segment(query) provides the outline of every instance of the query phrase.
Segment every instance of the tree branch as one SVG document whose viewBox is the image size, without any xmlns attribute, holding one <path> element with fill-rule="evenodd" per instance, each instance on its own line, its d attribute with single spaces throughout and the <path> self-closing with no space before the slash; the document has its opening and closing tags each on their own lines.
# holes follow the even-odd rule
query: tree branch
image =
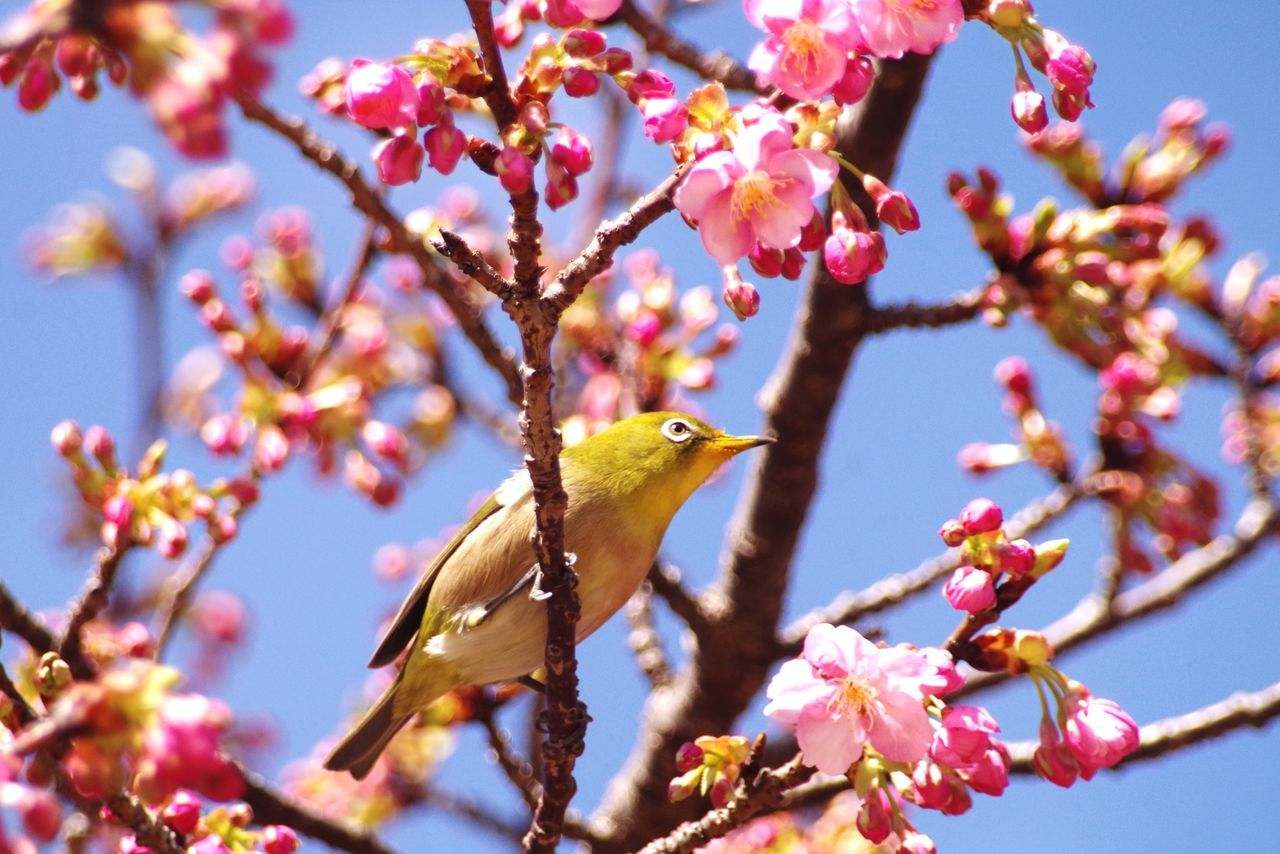
<svg viewBox="0 0 1280 854">
<path fill-rule="evenodd" d="M 680 570 L 674 565 L 662 560 L 656 560 L 649 572 L 647 579 L 655 594 L 664 600 L 670 610 L 686 624 L 695 636 L 702 637 L 709 629 L 709 615 L 698 597 L 687 590 L 682 583 Z"/>
<path fill-rule="evenodd" d="M 96 565 L 78 599 L 71 607 L 66 629 L 58 648 L 59 655 L 67 662 L 76 678 L 83 679 L 92 678 L 95 672 L 93 664 L 81 655 L 81 632 L 84 625 L 95 617 L 106 607 L 123 555 L 127 548 L 104 546 L 97 551 Z"/>
<path fill-rule="evenodd" d="M 15 598 L 0 579 L 0 629 L 8 631 L 23 639 L 34 650 L 41 653 L 55 648 L 58 643 L 56 636 L 47 626 L 27 610 L 25 606 Z"/>
<path fill-rule="evenodd" d="M 485 259 L 454 232 L 441 228 L 437 238 L 431 241 L 433 248 L 452 261 L 463 274 L 471 278 L 499 299 L 509 299 L 515 286 L 495 270 Z"/>
<path fill-rule="evenodd" d="M 537 807 L 541 793 L 539 784 L 528 762 L 514 750 L 509 734 L 500 727 L 495 718 L 496 706 L 491 697 L 485 695 L 478 699 L 475 705 L 475 718 L 480 722 L 486 733 L 491 751 L 497 764 L 514 786 L 532 815 Z"/>
<path fill-rule="evenodd" d="M 652 585 L 646 581 L 633 593 L 626 606 L 626 618 L 629 626 L 628 645 L 652 689 L 669 684 L 674 679 L 663 643 L 662 636 L 654 626 L 652 605 L 653 591 Z"/>
<path fill-rule="evenodd" d="M 687 803 L 670 804 L 666 784 L 675 773 L 674 756 L 679 745 L 702 734 L 726 732 L 758 692 L 776 655 L 774 637 L 795 549 L 816 488 L 820 458 L 830 420 L 853 357 L 866 332 L 869 312 L 867 288 L 836 283 L 817 264 L 792 330 L 790 344 L 761 396 L 767 419 L 766 432 L 779 440 L 756 455 L 745 494 L 731 525 L 721 578 L 710 593 L 711 631 L 696 648 L 689 664 L 669 689 L 653 691 L 646 706 L 635 751 L 610 786 L 595 822 L 604 841 L 597 852 L 632 850 L 689 816 Z M 866 99 L 837 128 L 837 146 L 842 156 L 886 180 L 892 174 L 931 59 L 910 53 L 903 60 L 886 62 Z M 874 218 L 874 212 L 858 181 L 847 181 L 847 189 Z"/>
<path fill-rule="evenodd" d="M 273 789 L 257 774 L 239 765 L 239 770 L 245 781 L 246 787 L 241 799 L 253 809 L 255 821 L 264 824 L 284 824 L 304 835 L 337 849 L 358 854 L 391 854 L 391 849 L 368 832 L 356 829 L 336 820 L 323 817 Z"/>
<path fill-rule="evenodd" d="M 842 594 L 829 604 L 813 611 L 796 620 L 781 633 L 778 643 L 780 658 L 798 654 L 809 631 L 819 623 L 851 624 L 865 616 L 885 610 L 930 587 L 954 571 L 961 563 L 960 549 L 949 549 L 941 554 L 922 563 L 914 570 L 887 577 L 860 591 Z M 1011 540 L 1028 537 L 1067 511 L 1082 494 L 1073 485 L 1063 485 L 1048 495 L 1027 505 L 1009 520 L 1006 529 Z"/>
<path fill-rule="evenodd" d="M 706 51 L 678 37 L 631 0 L 624 0 L 615 16 L 640 37 L 649 52 L 664 56 L 673 62 L 692 71 L 705 80 L 719 82 L 728 89 L 767 94 L 768 89 L 758 82 L 753 73 L 723 51 Z"/>
<path fill-rule="evenodd" d="M 395 250 L 410 255 L 423 274 L 425 285 L 441 297 L 457 320 L 462 331 L 505 384 L 506 395 L 511 402 L 519 404 L 522 394 L 519 375 L 512 353 L 497 340 L 484 322 L 482 304 L 448 279 L 421 239 L 410 233 L 399 216 L 391 211 L 384 201 L 364 179 L 357 167 L 328 142 L 320 138 L 299 119 L 287 119 L 245 92 L 236 92 L 234 97 L 246 119 L 265 126 L 292 143 L 302 155 L 323 170 L 337 177 L 349 190 L 353 207 L 386 229 Z"/>
<path fill-rule="evenodd" d="M 313 344 L 308 359 L 298 373 L 293 386 L 299 389 L 305 389 L 316 371 L 336 343 L 346 308 L 358 294 L 360 285 L 377 254 L 377 225 L 370 219 L 366 224 L 356 255 L 343 279 L 344 283 L 337 300 L 323 315 L 316 330 L 311 337 Z"/>
<path fill-rule="evenodd" d="M 867 323 L 869 333 L 880 333 L 900 329 L 938 328 L 967 322 L 979 316 L 984 306 L 986 290 L 985 286 L 958 294 L 943 303 L 923 304 L 913 301 L 897 304 L 890 304 L 873 308 Z"/>
<path fill-rule="evenodd" d="M 151 814 L 137 797 L 126 793 L 118 793 L 107 797 L 103 803 L 114 819 L 133 830 L 138 843 L 147 847 L 157 854 L 183 854 L 186 850 L 175 833 Z"/>
<path fill-rule="evenodd" d="M 1140 746 L 1114 767 L 1152 759 L 1217 738 L 1247 726 L 1261 728 L 1280 716 L 1280 681 L 1256 692 L 1238 692 L 1221 701 L 1189 713 L 1160 720 L 1140 727 Z M 1033 757 L 1037 742 L 1025 741 L 1007 744 L 1012 759 L 1011 774 L 1034 774 Z"/>
</svg>

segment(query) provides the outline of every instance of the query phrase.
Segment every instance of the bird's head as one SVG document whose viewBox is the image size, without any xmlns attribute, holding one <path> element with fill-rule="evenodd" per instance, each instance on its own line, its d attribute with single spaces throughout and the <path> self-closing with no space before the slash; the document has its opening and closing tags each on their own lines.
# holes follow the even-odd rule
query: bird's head
<svg viewBox="0 0 1280 854">
<path fill-rule="evenodd" d="M 738 453 L 774 441 L 769 437 L 729 435 L 689 415 L 673 412 L 650 412 L 619 421 L 603 431 L 566 450 L 566 462 L 571 462 L 575 492 L 622 501 L 629 497 L 640 502 L 668 520 L 690 495 L 715 469 Z"/>
</svg>

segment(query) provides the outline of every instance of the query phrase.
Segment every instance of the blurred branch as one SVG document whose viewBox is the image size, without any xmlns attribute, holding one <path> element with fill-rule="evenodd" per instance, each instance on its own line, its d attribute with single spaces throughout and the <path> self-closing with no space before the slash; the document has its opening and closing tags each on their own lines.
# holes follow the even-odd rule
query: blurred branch
<svg viewBox="0 0 1280 854">
<path fill-rule="evenodd" d="M 292 143 L 302 155 L 323 170 L 337 177 L 349 190 L 353 207 L 386 229 L 395 251 L 409 254 L 423 274 L 425 286 L 440 296 L 457 320 L 462 331 L 477 349 L 484 361 L 495 370 L 504 383 L 507 398 L 518 405 L 522 396 L 519 374 L 512 353 L 496 339 L 485 323 L 483 316 L 483 305 L 463 288 L 450 281 L 420 238 L 409 231 L 399 216 L 391 211 L 379 194 L 365 181 L 358 168 L 330 143 L 320 138 L 299 119 L 287 119 L 247 93 L 237 92 L 234 97 L 246 119 L 265 126 Z"/>
<path fill-rule="evenodd" d="M 427 806 L 462 818 L 474 825 L 501 837 L 508 842 L 519 844 L 524 832 L 523 826 L 518 826 L 496 815 L 481 801 L 473 800 L 455 792 L 445 790 L 434 784 L 424 788 L 420 794 L 420 800 Z"/>
<path fill-rule="evenodd" d="M 723 51 L 707 51 L 683 40 L 665 27 L 659 20 L 651 16 L 632 0 L 624 0 L 615 16 L 641 38 L 649 52 L 665 56 L 673 62 L 692 71 L 704 80 L 721 82 L 727 89 L 767 94 L 768 89 L 760 84 L 752 72 Z"/>
<path fill-rule="evenodd" d="M 1238 692 L 1221 701 L 1186 714 L 1167 718 L 1140 727 L 1140 743 L 1137 749 L 1125 757 L 1115 768 L 1151 759 L 1220 737 L 1246 726 L 1261 728 L 1280 716 L 1280 681 L 1256 692 Z M 1038 742 L 1023 741 L 1007 744 L 1012 759 L 1011 774 L 1034 774 L 1033 754 Z"/>
<path fill-rule="evenodd" d="M 702 603 L 683 586 L 680 571 L 675 565 L 660 559 L 655 561 L 649 572 L 647 579 L 655 594 L 664 600 L 671 611 L 687 625 L 694 635 L 700 637 L 708 631 L 709 617 Z"/>
<path fill-rule="evenodd" d="M 8 697 L 14 708 L 19 726 L 24 726 L 36 718 L 37 714 L 18 689 L 9 676 L 2 663 L 0 663 L 0 692 Z"/>
<path fill-rule="evenodd" d="M 746 787 L 745 793 L 726 807 L 713 810 L 697 821 L 685 822 L 668 835 L 649 843 L 639 850 L 639 854 L 682 854 L 696 850 L 713 840 L 721 837 L 758 815 L 775 810 L 785 802 L 787 791 L 813 774 L 815 769 L 800 764 L 802 758 L 798 755 L 783 766 L 763 771 Z"/>
<path fill-rule="evenodd" d="M 629 626 L 628 645 L 652 689 L 669 684 L 674 679 L 661 636 L 654 624 L 652 603 L 653 593 L 652 583 L 646 581 L 633 593 L 626 606 L 626 618 Z"/>
<path fill-rule="evenodd" d="M 782 631 L 778 639 L 779 657 L 788 657 L 798 654 L 809 631 L 819 623 L 851 624 L 865 616 L 885 610 L 930 587 L 954 571 L 961 563 L 960 549 L 949 549 L 941 554 L 922 563 L 914 570 L 887 577 L 860 591 L 841 594 L 834 601 L 799 618 Z M 1067 511 L 1082 494 L 1074 485 L 1063 485 L 1043 498 L 1033 501 L 1014 514 L 1005 527 L 1010 540 L 1028 537 Z"/>
<path fill-rule="evenodd" d="M 150 813 L 139 799 L 127 793 L 116 793 L 106 798 L 102 805 L 110 812 L 113 819 L 132 829 L 138 844 L 145 846 L 157 854 L 185 854 L 186 848 L 175 833 Z"/>
<path fill-rule="evenodd" d="M 514 786 L 532 815 L 537 808 L 541 794 L 539 785 L 528 762 L 515 751 L 512 745 L 510 736 L 496 721 L 497 706 L 489 694 L 484 694 L 475 702 L 475 717 L 481 724 L 485 731 L 491 751 L 497 764 Z"/>
<path fill-rule="evenodd" d="M 611 202 L 617 196 L 622 162 L 622 149 L 633 113 L 630 103 L 621 90 L 614 87 L 605 87 L 604 92 L 608 110 L 595 147 L 594 165 L 595 187 L 585 208 L 580 214 L 570 243 L 575 249 L 587 245 L 594 232 L 595 224 L 600 223 L 604 220 Z"/>
<path fill-rule="evenodd" d="M 58 646 L 58 653 L 67 662 L 76 678 L 83 679 L 92 678 L 95 671 L 93 664 L 81 655 L 81 632 L 84 625 L 93 619 L 107 606 L 111 589 L 114 584 L 122 558 L 127 546 L 122 548 L 103 546 L 97 551 L 96 564 L 77 601 L 70 607 L 70 613 L 64 635 Z"/>
<path fill-rule="evenodd" d="M 362 282 L 377 253 L 377 225 L 371 220 L 367 220 L 359 245 L 359 250 L 344 278 L 344 282 L 338 300 L 322 316 L 317 330 L 310 338 L 315 343 L 308 359 L 298 374 L 294 388 L 305 389 L 319 366 L 328 355 L 337 340 L 346 308 L 358 294 Z"/>
<path fill-rule="evenodd" d="M 867 287 L 850 287 L 834 282 L 821 265 L 815 265 L 785 352 L 760 397 L 767 419 L 765 432 L 779 441 L 758 451 L 729 533 L 720 579 L 705 598 L 712 619 L 689 663 L 669 688 L 653 692 L 645 708 L 633 753 L 611 784 L 594 822 L 604 840 L 596 853 L 635 849 L 689 817 L 689 804 L 668 802 L 667 783 L 675 773 L 674 756 L 679 745 L 705 733 L 726 732 L 758 692 L 776 656 L 775 634 L 789 580 L 790 567 L 817 485 L 818 471 L 830 421 L 854 355 L 866 333 L 870 310 Z M 867 96 L 836 128 L 839 154 L 887 181 L 893 174 L 931 59 L 910 53 L 900 61 L 886 61 Z M 859 183 L 844 176 L 847 188 L 874 220 L 874 210 Z"/>
<path fill-rule="evenodd" d="M 11 632 L 21 638 L 34 650 L 39 653 L 53 649 L 57 646 L 56 636 L 45 624 L 28 611 L 24 605 L 16 599 L 0 579 L 0 629 Z"/>
<path fill-rule="evenodd" d="M 1257 548 L 1265 538 L 1273 534 L 1280 521 L 1280 510 L 1266 502 L 1255 501 L 1246 507 L 1237 521 L 1233 534 L 1219 536 L 1209 543 L 1184 555 L 1150 580 L 1118 594 L 1110 607 L 1097 593 L 1086 596 L 1067 614 L 1042 630 L 1056 652 L 1060 654 L 1139 619 L 1170 608 L 1180 603 L 1185 595 L 1218 577 L 1237 565 Z M 985 689 L 1008 678 L 1006 673 L 984 673 L 972 676 L 962 688 L 951 696 L 955 698 Z"/>
<path fill-rule="evenodd" d="M 898 329 L 939 328 L 962 323 L 975 319 L 981 314 L 987 288 L 984 286 L 959 294 L 941 303 L 923 304 L 912 301 L 875 307 L 871 310 L 867 325 L 868 333 L 881 333 Z"/>
<path fill-rule="evenodd" d="M 354 854 L 390 854 L 391 850 L 373 835 L 333 819 L 323 817 L 273 789 L 258 775 L 241 766 L 239 770 L 244 778 L 246 787 L 241 799 L 252 808 L 255 821 L 262 824 L 284 824 L 300 833 L 334 848 Z"/>
</svg>

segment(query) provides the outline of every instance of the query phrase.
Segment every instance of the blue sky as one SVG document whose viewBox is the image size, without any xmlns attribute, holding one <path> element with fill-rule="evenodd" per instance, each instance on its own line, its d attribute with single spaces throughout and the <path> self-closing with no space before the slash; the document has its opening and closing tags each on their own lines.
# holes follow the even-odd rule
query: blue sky
<svg viewBox="0 0 1280 854">
<path fill-rule="evenodd" d="M 64 93 L 39 117 L 22 114 L 8 91 L 0 101 L 0 185 L 9 190 L 0 219 L 0 334 L 4 356 L 0 457 L 8 486 L 0 495 L 0 536 L 7 545 L 4 580 L 36 608 L 56 607 L 78 590 L 90 558 L 58 544 L 65 470 L 47 445 L 48 428 L 67 416 L 130 436 L 137 412 L 128 296 L 110 281 L 43 284 L 20 263 L 19 238 L 58 202 L 112 190 L 102 171 L 108 151 L 127 144 L 153 151 L 167 176 L 181 169 L 139 107 L 114 91 L 85 106 Z M 804 534 L 786 610 L 790 616 L 938 552 L 937 526 L 982 493 L 1013 509 L 1051 486 L 1030 470 L 1006 472 L 980 484 L 956 469 L 954 452 L 967 441 L 1003 441 L 1010 430 L 989 372 L 999 358 L 1021 352 L 1037 368 L 1046 411 L 1086 448 L 1095 381 L 1067 358 L 1047 349 L 1039 330 L 1019 319 L 1004 331 L 973 325 L 941 333 L 901 333 L 870 341 L 859 355 L 823 461 L 821 492 Z M 379 544 L 429 537 L 458 521 L 470 497 L 497 484 L 519 461 L 491 438 L 463 429 L 450 450 L 421 472 L 396 510 L 381 513 L 337 484 L 318 486 L 306 466 L 295 463 L 273 481 L 207 585 L 240 593 L 251 607 L 252 636 L 217 692 L 243 714 L 266 713 L 281 723 L 282 739 L 266 770 L 280 766 L 332 731 L 361 679 L 378 617 L 405 592 L 374 580 L 368 565 Z M 1280 129 L 1270 91 L 1280 72 L 1272 4 L 1243 1 L 1222 12 L 1202 3 L 1045 2 L 1036 4 L 1041 20 L 1089 48 L 1100 66 L 1087 128 L 1114 155 L 1175 96 L 1199 96 L 1236 134 L 1228 157 L 1194 182 L 1175 210 L 1209 212 L 1227 238 L 1215 272 L 1246 251 L 1276 252 L 1280 173 L 1273 147 Z M 1223 741 L 1062 791 L 1033 780 L 1017 781 L 999 804 L 983 797 L 963 819 L 921 814 L 921 827 L 951 853 L 997 847 L 1040 852 L 1231 849 L 1254 841 L 1259 812 L 1280 800 L 1280 784 L 1264 758 L 1280 756 L 1280 730 L 1237 732 Z M 896 185 L 913 195 L 925 225 L 918 234 L 889 238 L 890 266 L 873 284 L 877 299 L 939 298 L 982 282 L 988 270 L 943 189 L 947 171 L 992 165 L 1024 211 L 1045 195 L 1070 198 L 1020 147 L 1006 109 L 1013 78 L 1006 45 L 988 30 L 970 24 L 935 64 Z M 1068 673 L 1123 704 L 1141 721 L 1189 711 L 1240 689 L 1259 689 L 1278 678 L 1271 652 L 1280 647 L 1276 559 L 1267 553 L 1179 607 L 1059 662 Z M 294 41 L 278 54 L 272 103 L 303 114 L 357 157 L 369 144 L 351 129 L 312 114 L 294 87 L 298 78 L 326 55 L 387 57 L 407 50 L 418 36 L 443 36 L 463 27 L 464 4 L 368 2 L 354 15 L 346 3 L 307 3 Z M 618 618 L 582 647 L 583 691 L 593 717 L 577 807 L 590 809 L 630 747 L 643 692 Z M 261 189 L 253 212 L 295 203 L 311 210 L 332 274 L 342 270 L 360 231 L 340 188 L 264 131 L 235 124 L 232 151 L 256 171 Z M 754 396 L 777 358 L 800 288 L 781 280 L 762 283 L 763 311 L 743 328 L 744 346 L 724 366 L 719 389 L 698 401 L 724 428 L 747 433 L 761 424 Z M 745 466 L 738 466 L 692 499 L 671 527 L 665 550 L 697 585 L 711 580 Z M 1075 512 L 1049 532 L 1074 540 L 1067 562 L 1011 615 L 1020 625 L 1039 626 L 1063 611 L 1090 585 L 1102 549 L 1100 515 L 1089 507 Z M 1224 390 L 1207 385 L 1191 388 L 1171 440 L 1228 487 L 1227 520 L 1240 505 L 1240 474 L 1220 463 L 1218 427 Z M 169 272 L 164 345 L 170 360 L 208 339 L 172 287 L 183 270 L 214 266 L 221 238 L 250 229 L 253 216 L 219 225 L 183 247 Z M 516 803 L 474 733 L 465 733 L 442 773 L 445 784 L 514 811 Z M 669 217 L 642 242 L 660 248 L 684 288 L 719 280 L 691 230 Z M 755 37 L 732 1 L 690 12 L 681 25 L 692 40 L 745 56 Z M 893 639 L 940 643 L 956 621 L 940 596 L 930 593 L 886 622 Z M 386 838 L 409 851 L 446 835 L 471 848 L 488 841 L 446 815 L 417 815 L 388 829 Z M 1036 700 L 1029 684 L 1006 687 L 988 699 L 1011 739 L 1033 736 Z M 641 186 L 657 183 L 670 159 L 644 140 L 634 139 L 624 153 Z M 476 181 L 477 171 L 465 165 L 448 180 L 436 176 L 392 194 L 402 212 L 431 201 L 449 181 Z M 173 458 L 207 477 L 223 471 L 193 441 L 178 437 Z M 563 234 L 575 214 L 572 206 L 549 219 L 552 234 Z M 473 369 L 477 389 L 501 398 L 489 377 Z M 742 723 L 747 734 L 764 725 L 758 714 Z"/>
</svg>

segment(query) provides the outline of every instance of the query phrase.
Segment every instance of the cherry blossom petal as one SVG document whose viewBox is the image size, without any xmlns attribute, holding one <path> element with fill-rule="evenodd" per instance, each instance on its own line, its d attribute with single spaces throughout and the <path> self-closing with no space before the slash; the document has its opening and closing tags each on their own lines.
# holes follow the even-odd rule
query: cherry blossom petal
<svg viewBox="0 0 1280 854">
<path fill-rule="evenodd" d="M 825 708 L 834 690 L 826 681 L 815 675 L 811 666 L 805 660 L 795 659 L 785 662 L 767 687 L 766 696 L 771 700 L 762 711 L 766 716 L 784 725 L 794 725 L 806 710 L 812 708 Z"/>
<path fill-rule="evenodd" d="M 705 209 L 705 214 L 699 221 L 699 230 L 703 245 L 710 256 L 721 266 L 731 264 L 749 253 L 755 240 L 748 222 L 734 216 L 732 209 L 732 193 L 725 192 L 714 196 Z"/>
<path fill-rule="evenodd" d="M 878 653 L 877 648 L 854 630 L 846 626 L 834 626 L 824 623 L 814 627 L 806 636 L 803 658 L 824 676 L 829 678 L 862 673 L 866 670 L 866 661 L 869 657 L 873 662 Z"/>
<path fill-rule="evenodd" d="M 673 201 L 684 216 L 700 221 L 704 218 L 708 204 L 719 193 L 729 188 L 741 170 L 733 154 L 726 151 L 712 153 L 698 161 L 674 192 Z"/>
<path fill-rule="evenodd" d="M 839 166 L 833 158 L 823 153 L 807 149 L 793 149 L 776 155 L 769 162 L 770 173 L 784 175 L 800 181 L 811 199 L 815 196 L 827 192 L 839 175 Z"/>
<path fill-rule="evenodd" d="M 824 773 L 836 775 L 844 774 L 862 753 L 865 742 L 865 736 L 860 726 L 852 726 L 848 719 L 833 719 L 823 718 L 803 718 L 798 722 L 796 732 L 797 742 L 804 755 L 804 761 Z"/>
<path fill-rule="evenodd" d="M 873 747 L 889 759 L 897 761 L 913 762 L 923 757 L 933 739 L 933 728 L 928 715 L 919 701 L 907 694 L 896 690 L 881 692 L 877 699 L 883 711 L 874 717 L 870 730 L 869 739 Z"/>
</svg>

